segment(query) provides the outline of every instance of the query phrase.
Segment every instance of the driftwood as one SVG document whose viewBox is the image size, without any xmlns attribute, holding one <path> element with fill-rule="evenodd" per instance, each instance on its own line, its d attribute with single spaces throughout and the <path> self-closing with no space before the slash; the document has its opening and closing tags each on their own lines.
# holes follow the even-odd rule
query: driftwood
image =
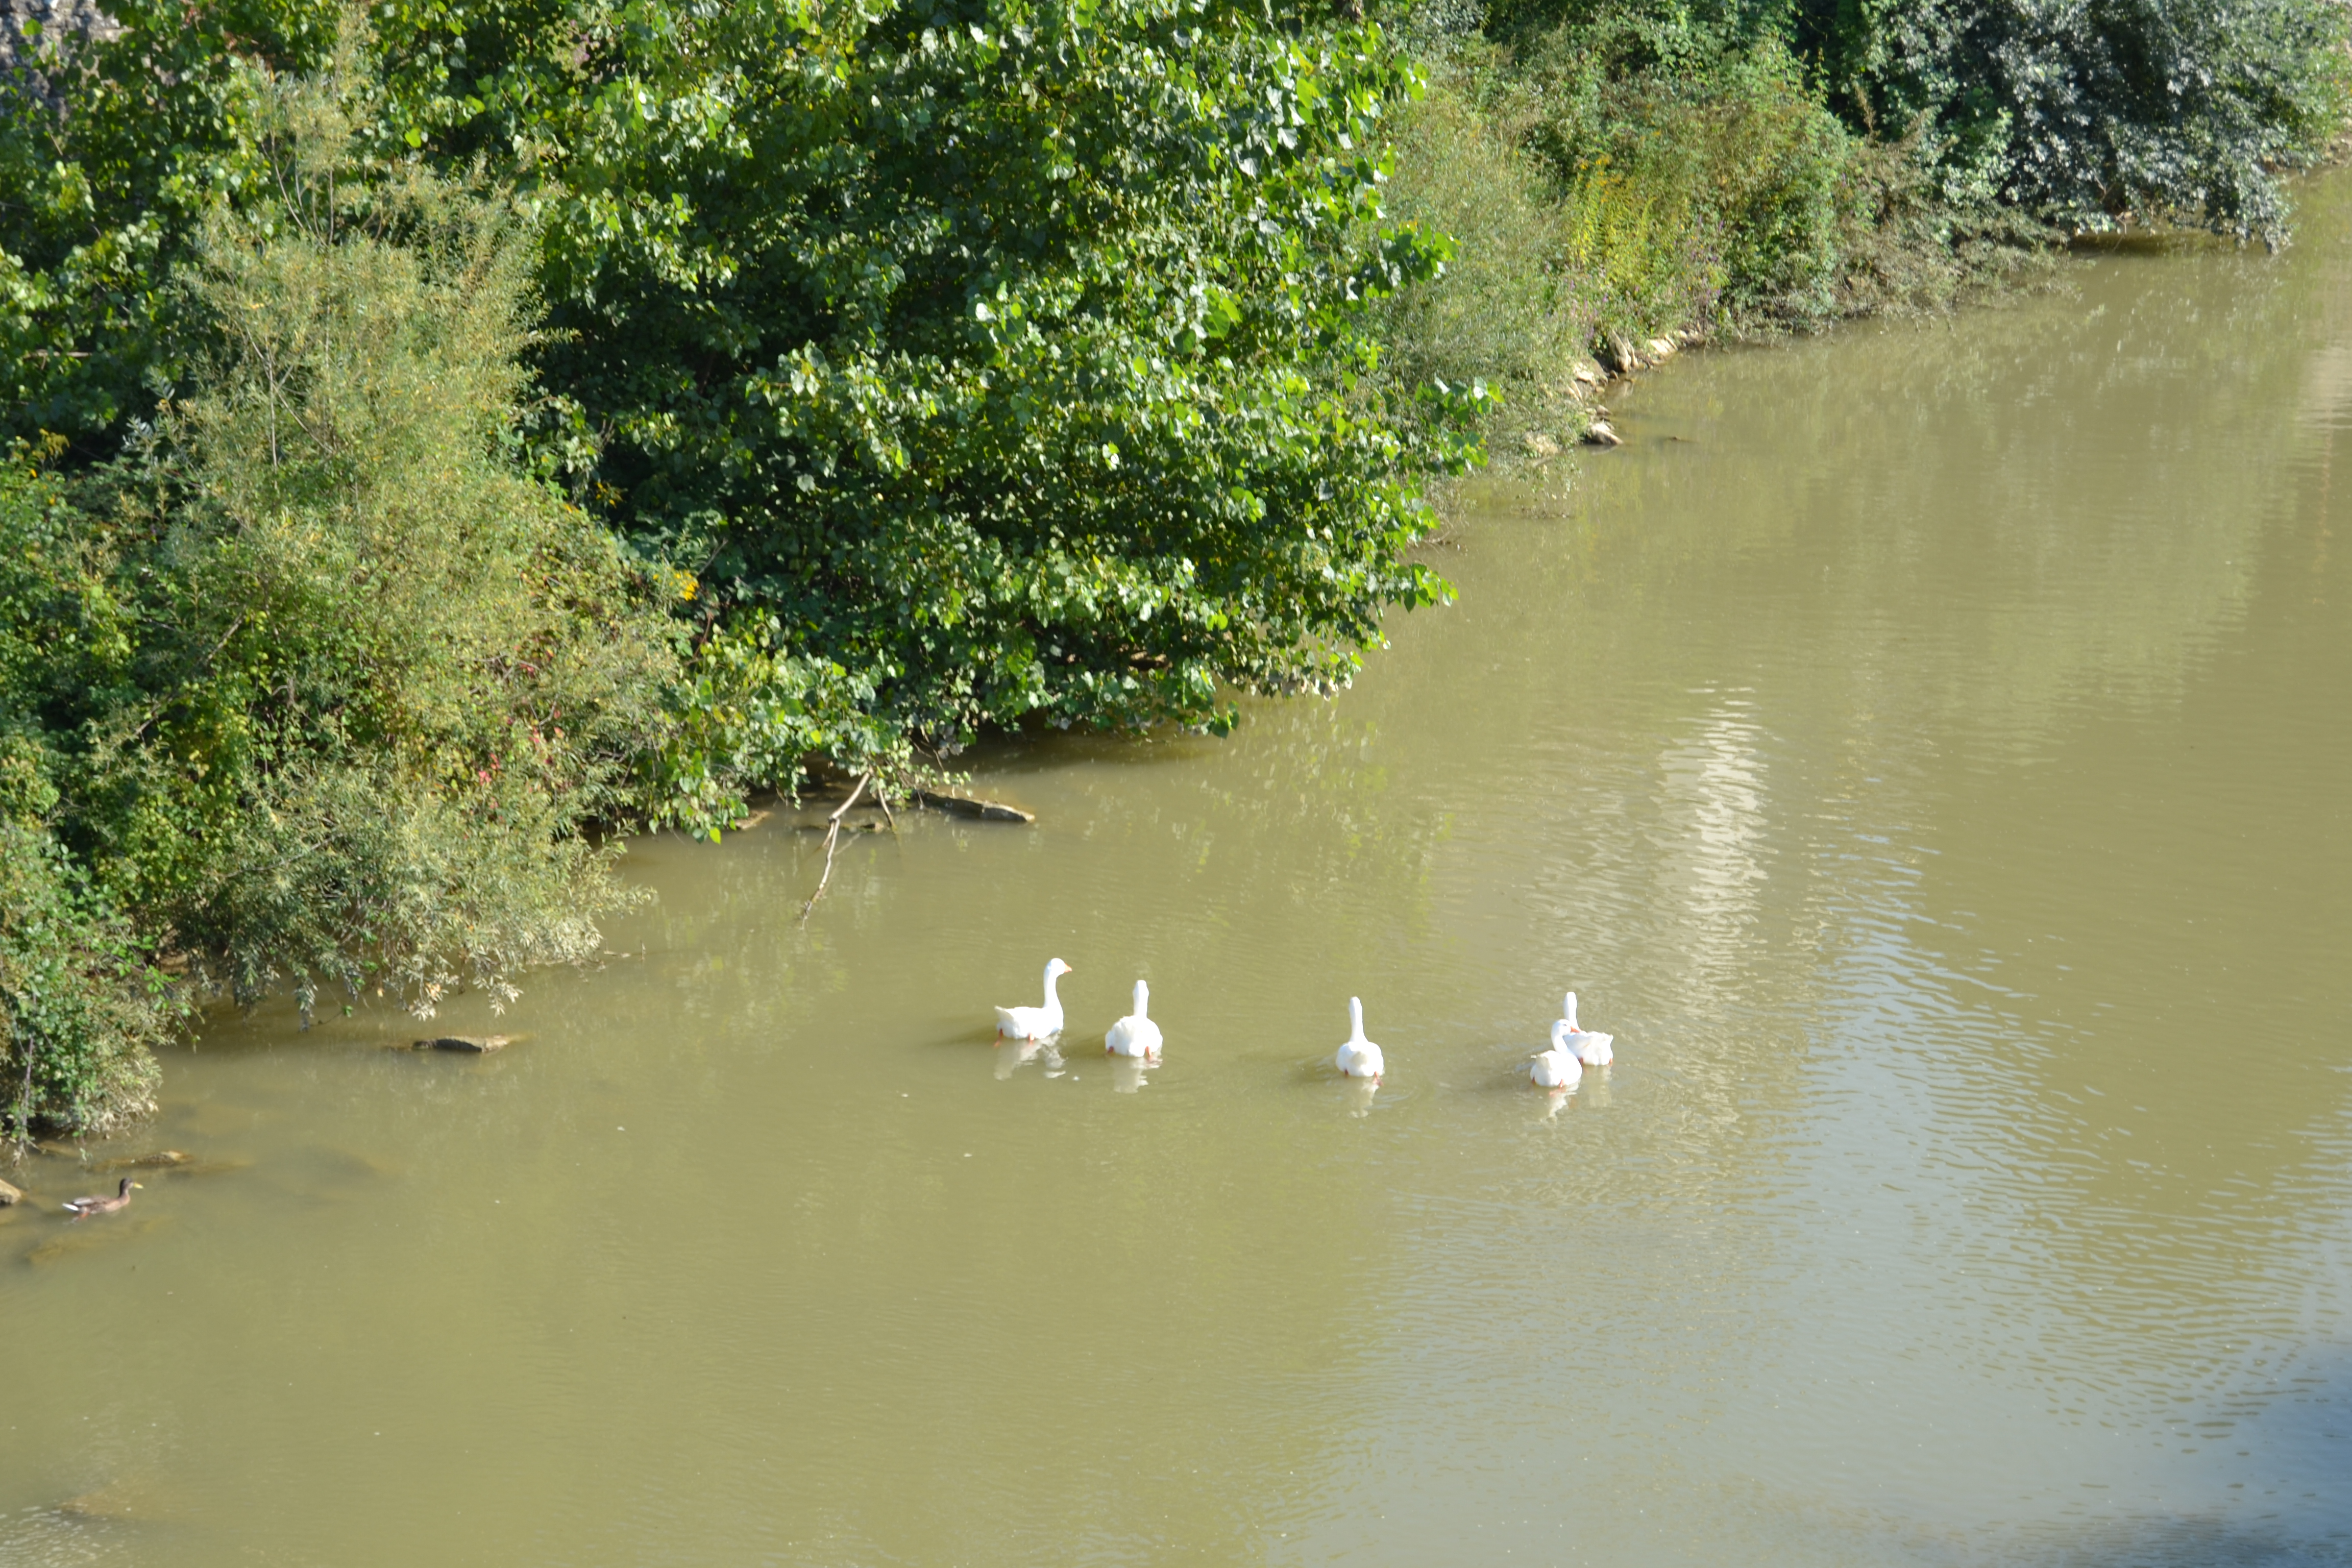
<svg viewBox="0 0 2352 1568">
<path fill-rule="evenodd" d="M 871 780 L 871 773 L 860 775 L 847 797 L 829 816 L 825 843 L 825 860 L 818 885 L 800 912 L 800 920 L 804 923 L 827 886 L 844 816 L 855 805 Z"/>
<path fill-rule="evenodd" d="M 1007 804 L 940 789 L 915 787 L 902 792 L 902 804 L 911 804 L 972 819 L 1027 824 L 1035 822 L 1035 814 Z M 824 819 L 827 832 L 849 812 L 859 809 L 877 809 L 890 827 L 895 831 L 895 816 L 879 780 L 870 772 L 848 780 L 848 794 Z M 828 792 L 841 781 L 820 779 L 819 789 Z"/>
<path fill-rule="evenodd" d="M 912 798 L 919 803 L 947 813 L 976 819 L 1032 824 L 1035 821 L 1034 814 L 1002 803 L 936 791 L 919 789 L 913 792 Z"/>
<path fill-rule="evenodd" d="M 871 772 L 857 776 L 845 798 L 826 816 L 825 856 L 818 884 L 799 912 L 799 920 L 804 923 L 828 887 L 835 853 L 846 816 L 870 795 L 870 805 L 880 810 L 891 830 L 895 832 L 895 817 Z M 908 796 L 912 802 L 951 814 L 982 820 L 1033 824 L 1035 815 L 1004 804 L 933 790 L 915 789 Z"/>
</svg>

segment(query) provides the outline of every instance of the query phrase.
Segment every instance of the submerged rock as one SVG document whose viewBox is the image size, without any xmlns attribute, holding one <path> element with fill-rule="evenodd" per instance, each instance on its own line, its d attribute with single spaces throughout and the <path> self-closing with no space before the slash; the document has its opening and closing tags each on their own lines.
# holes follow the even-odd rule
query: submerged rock
<svg viewBox="0 0 2352 1568">
<path fill-rule="evenodd" d="M 490 1035 L 483 1037 L 441 1037 L 414 1041 L 412 1048 L 419 1050 L 431 1049 L 464 1053 L 483 1054 L 502 1049 L 515 1037 L 499 1035 Z"/>
<path fill-rule="evenodd" d="M 1587 444 L 1602 447 L 1614 447 L 1623 445 L 1623 440 L 1605 420 L 1596 420 L 1585 432 L 1582 438 Z"/>
<path fill-rule="evenodd" d="M 90 1168 L 101 1173 L 130 1169 L 168 1169 L 190 1166 L 195 1163 L 192 1156 L 175 1150 L 166 1150 L 134 1157 L 119 1157 L 97 1163 Z"/>
<path fill-rule="evenodd" d="M 21 1191 L 4 1180 L 0 1180 L 0 1208 L 15 1205 L 22 1201 L 24 1194 Z"/>
</svg>

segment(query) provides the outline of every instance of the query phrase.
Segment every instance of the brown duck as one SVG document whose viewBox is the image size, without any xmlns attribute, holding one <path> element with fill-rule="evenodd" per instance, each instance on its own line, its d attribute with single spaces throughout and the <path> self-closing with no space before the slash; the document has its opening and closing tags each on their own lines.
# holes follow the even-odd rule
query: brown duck
<svg viewBox="0 0 2352 1568">
<path fill-rule="evenodd" d="M 117 1194 L 111 1196 L 89 1195 L 68 1200 L 63 1206 L 77 1217 L 113 1212 L 123 1208 L 130 1203 L 131 1191 L 142 1185 L 126 1176 L 121 1179 Z"/>
</svg>

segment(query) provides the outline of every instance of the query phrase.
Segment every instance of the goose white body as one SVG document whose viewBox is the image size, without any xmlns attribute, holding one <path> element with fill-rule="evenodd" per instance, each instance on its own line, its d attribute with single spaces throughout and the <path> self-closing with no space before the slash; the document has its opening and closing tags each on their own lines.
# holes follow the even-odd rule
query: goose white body
<svg viewBox="0 0 2352 1568">
<path fill-rule="evenodd" d="M 1161 1030 L 1148 1016 L 1148 984 L 1139 978 L 1133 991 L 1133 1013 L 1118 1020 L 1105 1037 L 1107 1054 L 1156 1062 L 1160 1058 L 1162 1046 Z"/>
<path fill-rule="evenodd" d="M 1064 1026 L 1064 1012 L 1055 985 L 1060 975 L 1072 972 L 1071 967 L 1056 957 L 1048 961 L 1044 972 L 1044 1004 L 1039 1006 L 995 1007 L 997 1034 L 1010 1038 L 1041 1040 L 1058 1035 Z"/>
<path fill-rule="evenodd" d="M 1362 1006 L 1360 998 L 1351 997 L 1349 1003 L 1350 1036 L 1335 1055 L 1334 1064 L 1339 1072 L 1350 1078 L 1380 1079 L 1384 1074 L 1384 1058 L 1381 1047 L 1368 1039 L 1364 1034 Z"/>
<path fill-rule="evenodd" d="M 1560 1022 L 1565 1025 L 1567 1045 L 1583 1068 L 1607 1067 L 1613 1059 L 1612 1044 L 1613 1037 L 1608 1033 L 1582 1031 L 1577 1023 L 1577 994 L 1570 992 L 1565 994 L 1563 1017 Z"/>
<path fill-rule="evenodd" d="M 1580 1079 L 1583 1067 L 1569 1043 L 1570 1036 L 1566 1020 L 1556 1020 L 1552 1026 L 1550 1048 L 1533 1057 L 1528 1070 L 1530 1080 L 1538 1087 L 1549 1089 L 1573 1089 Z"/>
</svg>

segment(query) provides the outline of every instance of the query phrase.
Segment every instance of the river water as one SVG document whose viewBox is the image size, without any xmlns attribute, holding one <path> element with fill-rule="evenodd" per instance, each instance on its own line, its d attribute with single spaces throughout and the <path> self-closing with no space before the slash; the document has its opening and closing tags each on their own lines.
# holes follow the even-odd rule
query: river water
<svg viewBox="0 0 2352 1568">
<path fill-rule="evenodd" d="M 1129 743 L 1046 734 L 979 753 L 976 787 L 1037 811 L 1029 829 L 917 816 L 845 843 L 825 899 L 799 924 L 821 851 L 789 812 L 714 847 L 650 841 L 626 862 L 659 902 L 613 926 L 603 968 L 541 976 L 505 1021 L 461 1002 L 436 1026 L 523 1035 L 488 1058 L 386 1049 L 416 1031 L 379 1010 L 299 1032 L 283 1007 L 224 1018 L 167 1063 L 162 1117 L 81 1161 L 183 1150 L 121 1215 L 68 1226 L 53 1203 L 112 1179 L 49 1155 L 11 1173 L 47 1209 L 0 1210 L 0 1562 L 60 1563 L 2188 1563 L 2352 1561 L 2352 501 L 2332 468 L 2352 406 L 2352 183 L 2309 188 L 2302 244 L 2279 258 L 2214 248 L 2106 255 L 2022 304 L 1679 361 L 1613 399 L 1630 446 L 1477 500 L 1436 556 L 1460 603 L 1394 621 L 1393 645 L 1340 700 L 1255 704 L 1237 735 Z M 1618 1061 L 1556 1105 L 1517 1076 L 1571 985 Z M 991 1003 L 1031 1001 L 1048 955 L 1075 964 L 1061 1063 L 991 1045 Z M 1088 1050 L 1146 976 L 1169 1053 L 1140 1084 Z M 1370 1098 L 1322 1070 L 1356 994 L 1390 1069 Z"/>
</svg>

